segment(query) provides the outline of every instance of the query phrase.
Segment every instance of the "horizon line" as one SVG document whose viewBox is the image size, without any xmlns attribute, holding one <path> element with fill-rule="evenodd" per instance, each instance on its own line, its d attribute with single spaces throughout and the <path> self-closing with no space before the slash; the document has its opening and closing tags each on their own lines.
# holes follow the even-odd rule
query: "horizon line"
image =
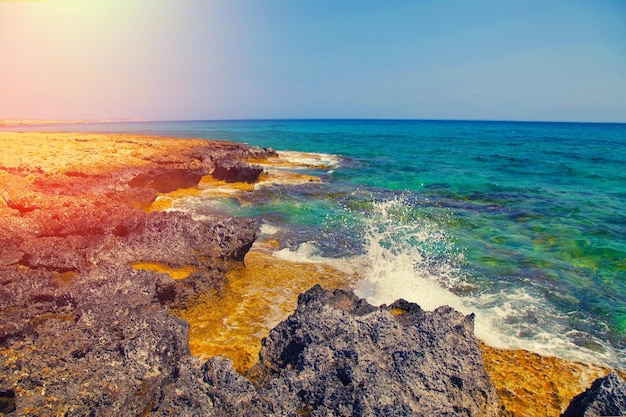
<svg viewBox="0 0 626 417">
<path fill-rule="evenodd" d="M 24 127 L 41 125 L 64 124 L 104 124 L 127 123 L 163 123 L 186 122 L 225 122 L 248 121 L 392 121 L 427 122 L 485 122 L 508 123 L 561 123 L 584 124 L 626 124 L 626 121 L 588 121 L 566 120 L 543 120 L 517 119 L 497 119 L 431 118 L 392 118 L 376 117 L 372 118 L 362 117 L 298 117 L 286 118 L 282 117 L 272 118 L 218 118 L 196 119 L 144 119 L 137 116 L 125 118 L 71 119 L 53 119 L 44 118 L 40 119 L 22 118 L 0 118 L 0 128 L 5 127 Z"/>
<path fill-rule="evenodd" d="M 435 118 L 376 118 L 346 117 L 342 118 L 328 117 L 313 117 L 309 118 L 301 117 L 296 117 L 292 118 L 231 118 L 209 119 L 192 119 L 168 120 L 164 119 L 158 120 L 143 120 L 138 122 L 154 123 L 161 122 L 165 123 L 172 122 L 206 122 L 213 121 L 217 122 L 224 121 L 413 121 L 436 122 L 490 122 L 513 123 L 570 123 L 593 124 L 626 124 L 626 121 L 585 121 L 563 120 L 543 120 L 517 119 L 491 119 Z"/>
</svg>

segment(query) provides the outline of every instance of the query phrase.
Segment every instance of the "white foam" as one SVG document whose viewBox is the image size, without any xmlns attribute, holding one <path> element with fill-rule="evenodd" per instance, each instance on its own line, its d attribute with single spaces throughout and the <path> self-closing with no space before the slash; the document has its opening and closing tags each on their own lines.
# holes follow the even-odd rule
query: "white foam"
<svg viewBox="0 0 626 417">
<path fill-rule="evenodd" d="M 241 190 L 233 187 L 225 186 L 212 186 L 212 187 L 202 190 L 201 195 L 207 197 L 214 197 L 216 192 L 221 194 L 234 195 L 240 195 L 244 192 Z"/>
<path fill-rule="evenodd" d="M 576 361 L 592 363 L 601 363 L 611 366 L 624 366 L 623 359 L 626 352 L 621 352 L 598 338 L 575 330 L 567 326 L 567 316 L 557 312 L 542 296 L 529 294 L 525 289 L 518 288 L 502 291 L 497 294 L 486 294 L 477 297 L 464 299 L 465 303 L 476 313 L 475 330 L 477 337 L 491 346 L 512 349 L 524 349 L 543 355 L 554 356 Z M 597 346 L 594 350 L 573 343 L 576 338 L 584 339 Z"/>
<path fill-rule="evenodd" d="M 322 256 L 317 242 L 311 241 L 299 244 L 295 249 L 285 248 L 274 252 L 273 255 L 278 258 L 284 260 L 297 263 L 301 263 L 322 264 L 331 266 L 342 272 L 349 274 L 354 274 L 359 268 L 363 261 L 364 257 L 344 258 L 331 258 Z"/>
<path fill-rule="evenodd" d="M 442 287 L 438 281 L 454 279 L 454 269 L 447 264 L 430 262 L 416 244 L 420 242 L 445 242 L 445 237 L 442 231 L 414 221 L 410 208 L 399 199 L 375 204 L 373 216 L 366 221 L 366 253 L 367 263 L 364 274 L 364 279 L 358 283 L 355 290 L 356 294 L 375 305 L 388 304 L 400 298 L 415 302 L 427 310 L 433 310 L 442 305 L 448 305 L 464 313 L 468 310 L 460 298 Z"/>
<path fill-rule="evenodd" d="M 365 257 L 363 261 L 363 279 L 357 283 L 355 292 L 373 305 L 389 304 L 400 298 L 416 303 L 426 310 L 433 310 L 442 305 L 448 305 L 465 314 L 475 313 L 475 335 L 493 347 L 530 350 L 540 354 L 562 357 L 566 359 L 607 364 L 613 367 L 623 361 L 624 352 L 618 352 L 605 342 L 586 334 L 582 336 L 603 349 L 604 353 L 576 345 L 573 341 L 572 329 L 567 327 L 567 318 L 560 315 L 541 295 L 530 293 L 528 289 L 518 288 L 475 296 L 460 297 L 448 290 L 464 280 L 461 271 L 454 263 L 456 258 L 452 255 L 431 257 L 430 253 L 418 249 L 421 243 L 435 242 L 445 252 L 450 250 L 449 238 L 430 221 L 410 217 L 409 209 L 401 199 L 375 204 L 373 217 L 367 219 Z"/>
<path fill-rule="evenodd" d="M 494 294 L 488 294 L 475 298 L 458 296 L 443 288 L 429 271 L 420 270 L 419 266 L 423 260 L 418 256 L 412 256 L 407 253 L 371 257 L 371 254 L 345 259 L 337 259 L 320 256 L 317 242 L 306 242 L 293 249 L 284 249 L 274 252 L 274 256 L 284 260 L 301 263 L 325 264 L 347 273 L 359 273 L 365 275 L 356 285 L 354 292 L 374 305 L 389 304 L 401 298 L 419 305 L 425 310 L 432 311 L 443 305 L 447 305 L 465 314 L 475 313 L 475 333 L 478 339 L 493 347 L 511 349 L 523 349 L 544 355 L 560 357 L 571 360 L 592 363 L 603 363 L 610 366 L 618 365 L 625 352 L 619 352 L 597 339 L 592 340 L 605 349 L 605 353 L 590 350 L 572 343 L 567 328 L 555 326 L 545 328 L 531 321 L 526 322 L 525 311 L 541 308 L 543 302 L 540 298 L 534 297 L 520 289 Z M 542 311 L 536 314 L 551 314 Z"/>
<path fill-rule="evenodd" d="M 543 296 L 521 288 L 504 289 L 495 293 L 486 293 L 464 297 L 458 296 L 449 290 L 466 281 L 456 263 L 460 258 L 453 253 L 451 239 L 433 221 L 417 217 L 408 203 L 399 198 L 374 204 L 373 215 L 366 219 L 364 255 L 340 259 L 322 256 L 319 243 L 313 241 L 305 242 L 294 248 L 275 251 L 273 256 L 288 261 L 302 263 L 325 264 L 349 274 L 357 273 L 363 277 L 356 285 L 355 293 L 374 305 L 389 304 L 401 298 L 419 304 L 423 309 L 431 311 L 442 305 L 448 305 L 465 314 L 475 313 L 475 335 L 489 345 L 501 348 L 524 349 L 541 354 L 585 362 L 602 363 L 612 366 L 624 366 L 625 352 L 614 349 L 604 341 L 576 331 L 567 326 L 568 318 L 557 312 Z M 171 210 L 189 212 L 196 219 L 210 218 L 225 203 L 206 197 L 186 197 L 175 201 Z M 273 224 L 266 223 L 261 226 L 261 234 L 268 236 L 280 233 L 281 229 Z M 588 349 L 573 342 L 577 339 L 585 339 L 598 346 L 600 351 Z M 422 245 L 439 247 L 439 254 L 419 249 Z"/>
<path fill-rule="evenodd" d="M 448 305 L 465 313 L 469 312 L 460 298 L 440 286 L 437 282 L 435 277 L 427 270 L 420 268 L 424 261 L 421 255 L 415 251 L 407 251 L 399 253 L 395 253 L 383 247 L 373 247 L 368 252 L 367 262 L 364 279 L 360 281 L 355 289 L 355 293 L 374 305 L 387 304 L 401 298 L 417 303 L 425 310 L 433 310 L 442 305 Z"/>
<path fill-rule="evenodd" d="M 341 164 L 341 159 L 338 155 L 321 153 L 300 152 L 294 151 L 279 151 L 278 154 L 280 158 L 294 164 L 295 168 L 299 167 L 304 168 L 337 168 Z"/>
<path fill-rule="evenodd" d="M 274 225 L 267 223 L 263 223 L 261 226 L 261 235 L 267 235 L 265 236 L 273 235 L 277 234 L 281 229 L 278 227 Z"/>
</svg>

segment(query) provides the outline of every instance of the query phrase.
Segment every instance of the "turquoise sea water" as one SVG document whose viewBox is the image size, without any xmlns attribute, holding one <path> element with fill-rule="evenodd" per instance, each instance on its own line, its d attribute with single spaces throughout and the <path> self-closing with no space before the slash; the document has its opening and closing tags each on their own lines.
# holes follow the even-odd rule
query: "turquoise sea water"
<svg viewBox="0 0 626 417">
<path fill-rule="evenodd" d="M 265 187 L 254 192 L 246 205 L 231 199 L 215 202 L 204 210 L 221 210 L 242 216 L 258 216 L 274 230 L 279 230 L 284 255 L 300 258 L 360 260 L 366 278 L 355 289 L 373 303 L 388 303 L 401 296 L 428 308 L 447 303 L 465 312 L 475 312 L 477 336 L 498 346 L 526 348 L 542 353 L 626 367 L 626 124 L 601 124 L 460 121 L 270 120 L 262 121 L 161 122 L 55 126 L 45 129 L 140 133 L 233 140 L 263 147 L 330 154 L 328 167 L 310 172 L 323 178 L 323 182 L 289 187 Z"/>
</svg>

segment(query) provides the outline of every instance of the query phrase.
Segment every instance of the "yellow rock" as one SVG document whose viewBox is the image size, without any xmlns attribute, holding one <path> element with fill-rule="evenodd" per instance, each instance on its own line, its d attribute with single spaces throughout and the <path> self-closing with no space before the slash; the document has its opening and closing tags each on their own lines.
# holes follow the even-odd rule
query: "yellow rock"
<svg viewBox="0 0 626 417">
<path fill-rule="evenodd" d="M 257 360 L 262 338 L 268 335 L 270 330 L 296 309 L 298 295 L 316 284 L 320 284 L 326 288 L 344 288 L 354 282 L 356 277 L 345 273 L 326 265 L 288 262 L 275 257 L 263 249 L 250 251 L 245 258 L 245 265 L 240 265 L 227 273 L 229 281 L 228 287 L 220 294 L 208 294 L 203 297 L 193 306 L 185 310 L 173 311 L 173 314 L 187 321 L 190 325 L 189 336 L 189 343 L 192 354 L 204 359 L 220 354 L 232 359 L 237 370 L 242 372 L 250 368 Z"/>
<path fill-rule="evenodd" d="M 180 280 L 189 277 L 192 273 L 200 271 L 199 269 L 193 266 L 187 266 L 175 268 L 163 263 L 153 262 L 137 262 L 132 264 L 133 269 L 140 270 L 147 270 L 160 273 L 166 273 L 172 278 L 176 280 Z"/>
<path fill-rule="evenodd" d="M 608 374 L 611 370 L 603 366 L 570 361 L 554 357 L 544 356 L 524 350 L 511 350 L 494 348 L 481 344 L 486 370 L 496 387 L 507 410 L 517 417 L 559 417 L 574 397 L 589 388 L 594 380 Z"/>
</svg>

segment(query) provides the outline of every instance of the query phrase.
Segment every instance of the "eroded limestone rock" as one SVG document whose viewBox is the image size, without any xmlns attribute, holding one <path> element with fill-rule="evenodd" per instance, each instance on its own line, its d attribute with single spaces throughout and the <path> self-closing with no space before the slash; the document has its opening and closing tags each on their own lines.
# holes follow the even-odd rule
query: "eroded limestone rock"
<svg viewBox="0 0 626 417">
<path fill-rule="evenodd" d="M 350 416 L 358 415 L 385 416 L 409 415 L 422 416 L 445 415 L 474 415 L 497 416 L 501 409 L 496 390 L 484 370 L 480 348 L 473 333 L 473 315 L 465 316 L 448 307 L 442 307 L 432 312 L 422 311 L 419 306 L 401 300 L 389 306 L 373 307 L 349 292 L 338 290 L 331 292 L 316 286 L 300 296 L 297 311 L 275 328 L 263 342 L 259 362 L 250 372 L 250 376 L 258 383 L 260 396 L 268 398 L 291 414 Z"/>
</svg>

